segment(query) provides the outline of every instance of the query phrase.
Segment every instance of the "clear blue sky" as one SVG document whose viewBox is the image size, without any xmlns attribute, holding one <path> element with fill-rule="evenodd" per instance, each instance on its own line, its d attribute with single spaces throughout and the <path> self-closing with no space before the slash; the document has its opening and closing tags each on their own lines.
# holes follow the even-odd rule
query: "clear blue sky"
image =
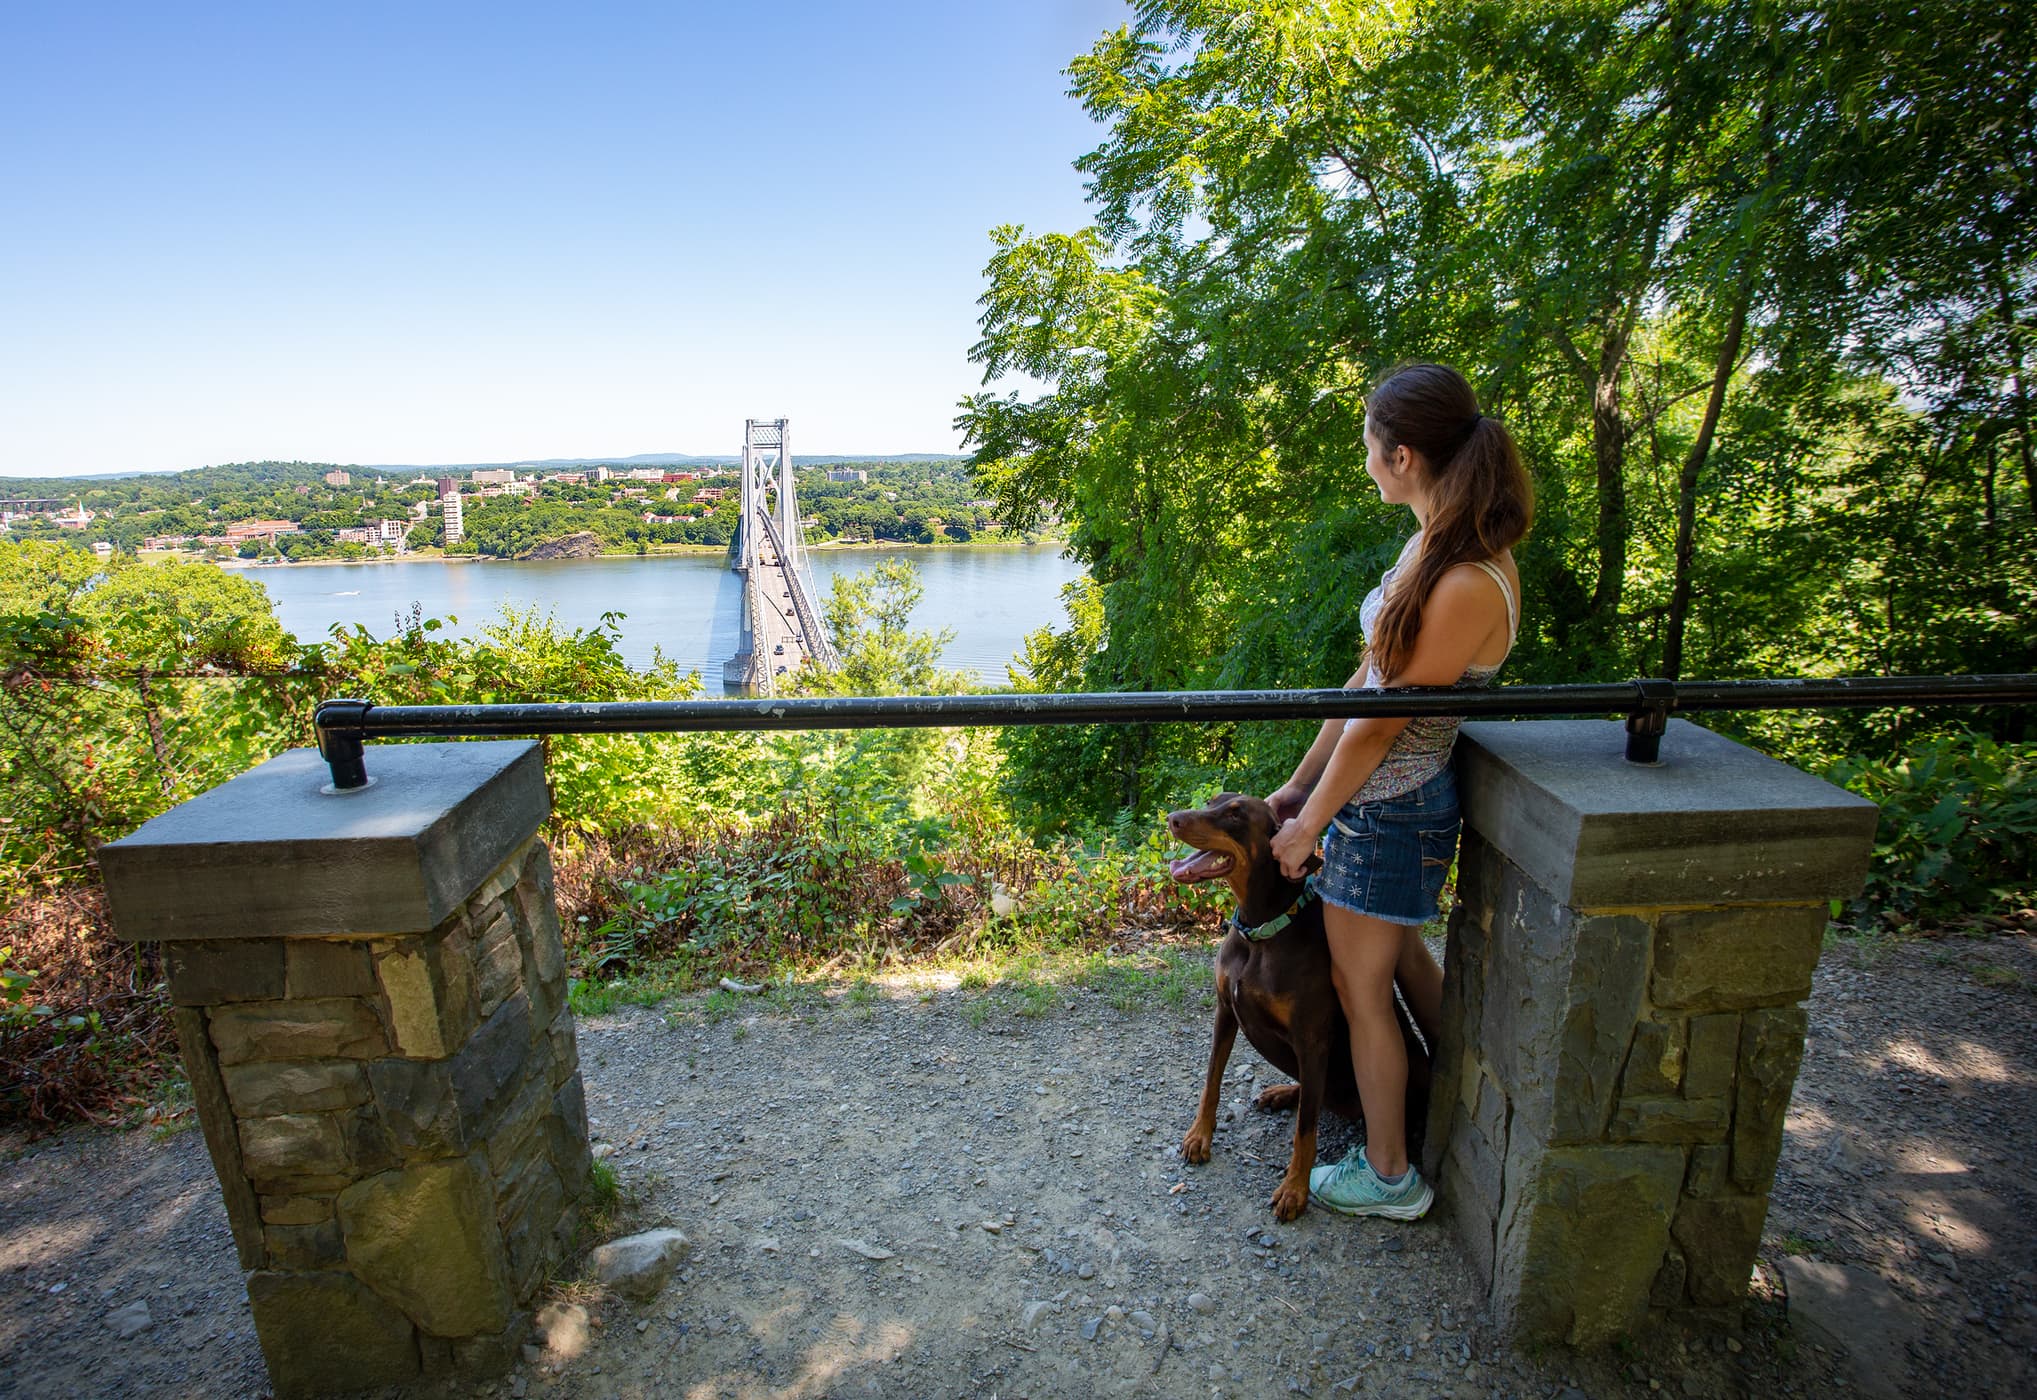
<svg viewBox="0 0 2037 1400">
<path fill-rule="evenodd" d="M 0 8 L 0 475 L 99 472 L 269 458 L 431 464 L 590 454 L 735 451 L 745 416 L 792 418 L 794 451 L 954 451 L 953 402 L 978 383 L 968 361 L 992 225 L 1074 229 L 1088 220 L 1074 161 L 1100 134 L 1065 92 L 1067 61 L 1130 15 L 1122 0 L 890 0 L 886 3 L 674 4 L 75 4 L 14 0 Z"/>
</svg>

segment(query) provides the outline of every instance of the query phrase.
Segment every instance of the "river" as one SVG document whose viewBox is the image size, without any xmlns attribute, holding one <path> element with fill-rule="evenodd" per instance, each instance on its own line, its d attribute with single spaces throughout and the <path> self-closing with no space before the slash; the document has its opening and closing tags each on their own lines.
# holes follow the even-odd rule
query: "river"
<svg viewBox="0 0 2037 1400">
<path fill-rule="evenodd" d="M 283 625 L 303 641 L 323 640 L 335 623 L 366 624 L 376 636 L 387 636 L 416 603 L 427 617 L 441 618 L 452 635 L 475 635 L 507 605 L 548 609 L 565 628 L 594 628 L 605 611 L 623 614 L 619 650 L 634 666 L 648 665 L 655 648 L 718 688 L 722 662 L 735 652 L 742 582 L 719 555 L 701 553 L 532 562 L 407 562 L 261 567 L 242 573 L 267 588 Z M 942 665 L 1000 685 L 1025 635 L 1045 625 L 1066 625 L 1059 589 L 1083 572 L 1053 544 L 1021 547 L 982 546 L 911 550 L 844 547 L 809 551 L 814 581 L 824 604 L 836 576 L 868 570 L 883 559 L 905 559 L 917 567 L 924 592 L 912 622 L 920 630 L 954 629 Z"/>
</svg>

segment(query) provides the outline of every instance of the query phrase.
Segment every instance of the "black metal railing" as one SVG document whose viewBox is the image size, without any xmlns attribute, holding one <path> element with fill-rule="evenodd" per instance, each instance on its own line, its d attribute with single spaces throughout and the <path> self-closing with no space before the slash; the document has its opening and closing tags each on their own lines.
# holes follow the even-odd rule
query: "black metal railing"
<svg viewBox="0 0 2037 1400">
<path fill-rule="evenodd" d="M 366 786 L 365 743 L 373 738 L 511 736 L 581 733 L 678 732 L 1074 724 L 1116 724 L 1453 715 L 1472 717 L 1625 714 L 1627 760 L 1654 763 L 1671 712 L 1953 705 L 1983 709 L 2037 703 L 2037 673 L 1986 675 L 1674 682 L 1664 679 L 1581 685 L 1524 685 L 1485 690 L 1427 688 L 847 697 L 756 698 L 687 701 L 383 706 L 349 698 L 323 701 L 315 716 L 319 750 L 331 767 L 333 790 L 344 792 Z"/>
</svg>

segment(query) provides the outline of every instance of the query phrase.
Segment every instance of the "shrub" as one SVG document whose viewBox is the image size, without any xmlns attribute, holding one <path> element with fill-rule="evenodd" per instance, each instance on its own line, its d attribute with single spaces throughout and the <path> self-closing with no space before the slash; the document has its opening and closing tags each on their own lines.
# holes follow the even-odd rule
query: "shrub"
<svg viewBox="0 0 2037 1400">
<path fill-rule="evenodd" d="M 2037 744 L 1998 744 L 1982 734 L 1967 733 L 1924 740 L 1889 762 L 1853 757 L 1833 766 L 1831 779 L 1879 804 L 1881 811 L 1872 863 L 1855 915 L 1863 919 L 1878 913 L 1897 922 L 1994 912 L 2037 896 Z"/>
</svg>

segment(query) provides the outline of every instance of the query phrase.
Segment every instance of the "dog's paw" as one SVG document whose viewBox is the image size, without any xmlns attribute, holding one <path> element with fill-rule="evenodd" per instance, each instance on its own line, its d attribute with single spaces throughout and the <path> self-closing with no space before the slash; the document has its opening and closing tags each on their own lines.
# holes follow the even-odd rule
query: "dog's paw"
<svg viewBox="0 0 2037 1400">
<path fill-rule="evenodd" d="M 1293 1110 L 1298 1100 L 1300 1087 L 1297 1083 L 1271 1085 L 1261 1090 L 1253 1100 L 1254 1108 L 1261 1111 L 1278 1112 Z"/>
<path fill-rule="evenodd" d="M 1306 1209 L 1309 1193 L 1306 1178 L 1298 1183 L 1284 1179 L 1272 1196 L 1271 1203 L 1277 1219 L 1284 1222 L 1295 1220 Z"/>
<path fill-rule="evenodd" d="M 1195 1164 L 1205 1163 L 1210 1159 L 1213 1133 L 1212 1128 L 1197 1124 L 1191 1128 L 1182 1140 L 1180 1151 L 1183 1160 Z"/>
</svg>

